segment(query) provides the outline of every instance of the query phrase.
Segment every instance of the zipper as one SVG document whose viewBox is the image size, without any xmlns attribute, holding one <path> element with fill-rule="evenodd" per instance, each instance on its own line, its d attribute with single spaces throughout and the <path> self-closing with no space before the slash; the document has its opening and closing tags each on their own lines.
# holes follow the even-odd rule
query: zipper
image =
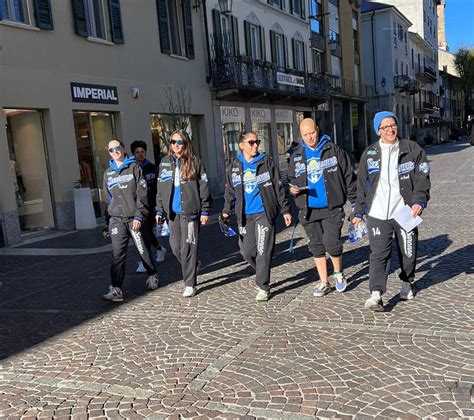
<svg viewBox="0 0 474 420">
<path fill-rule="evenodd" d="M 387 209 L 386 220 L 388 220 L 389 212 L 390 208 L 391 188 L 390 167 L 391 159 L 391 155 L 392 147 L 391 145 L 388 150 L 389 155 L 388 164 L 388 173 L 387 171 L 388 183 L 389 187 L 388 194 L 388 200 Z"/>
</svg>

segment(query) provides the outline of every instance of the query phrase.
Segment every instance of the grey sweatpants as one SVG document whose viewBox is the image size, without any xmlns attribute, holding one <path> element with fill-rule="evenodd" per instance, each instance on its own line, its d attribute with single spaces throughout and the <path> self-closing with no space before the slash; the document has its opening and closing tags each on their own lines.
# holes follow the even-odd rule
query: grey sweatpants
<svg viewBox="0 0 474 420">
<path fill-rule="evenodd" d="M 253 215 L 247 215 L 245 226 L 239 226 L 239 243 L 240 251 L 243 257 L 256 271 L 256 282 L 257 286 L 266 291 L 270 291 L 270 279 L 271 259 L 274 253 L 275 241 L 275 226 L 269 223 L 265 213 L 260 213 Z"/>
<path fill-rule="evenodd" d="M 109 232 L 112 244 L 111 280 L 112 286 L 122 288 L 125 274 L 125 265 L 129 239 L 132 237 L 142 262 L 146 270 L 148 275 L 156 274 L 156 267 L 150 251 L 150 245 L 146 236 L 140 231 L 132 231 L 132 225 L 133 219 L 129 219 L 111 216 L 109 224 Z"/>
<path fill-rule="evenodd" d="M 383 293 L 386 291 L 387 280 L 390 269 L 393 235 L 395 234 L 397 249 L 401 271 L 399 276 L 401 280 L 409 283 L 414 282 L 417 253 L 418 232 L 417 228 L 409 232 L 402 229 L 395 220 L 380 220 L 369 216 L 367 222 L 370 248 L 371 252 L 370 256 L 369 279 L 369 291 L 379 291 Z"/>
<path fill-rule="evenodd" d="M 183 279 L 186 287 L 196 287 L 198 256 L 198 238 L 200 225 L 199 218 L 193 218 L 182 215 L 175 215 L 173 220 L 169 220 L 170 233 L 169 242 L 173 253 L 181 264 Z"/>
</svg>

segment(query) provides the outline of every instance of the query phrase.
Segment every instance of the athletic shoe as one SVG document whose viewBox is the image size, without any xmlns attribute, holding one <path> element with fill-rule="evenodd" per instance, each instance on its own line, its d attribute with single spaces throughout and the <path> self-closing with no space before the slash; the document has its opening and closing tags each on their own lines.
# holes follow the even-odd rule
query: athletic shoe
<svg viewBox="0 0 474 420">
<path fill-rule="evenodd" d="M 347 281 L 343 273 L 341 272 L 337 272 L 339 273 L 334 273 L 334 275 L 333 276 L 336 281 L 336 286 L 335 284 L 336 290 L 336 291 L 341 293 L 345 291 L 347 287 Z"/>
<path fill-rule="evenodd" d="M 105 294 L 103 296 L 104 299 L 110 301 L 116 302 L 120 302 L 124 300 L 123 295 L 121 290 L 117 290 L 116 288 L 111 285 L 109 287 L 109 291 Z"/>
<path fill-rule="evenodd" d="M 269 297 L 269 292 L 265 290 L 259 288 L 256 297 L 256 301 L 259 302 L 264 302 L 268 301 Z"/>
<path fill-rule="evenodd" d="M 144 266 L 143 265 L 142 261 L 138 261 L 140 262 L 137 262 L 137 267 L 136 271 L 137 273 L 141 273 L 146 272 L 146 270 Z"/>
<path fill-rule="evenodd" d="M 370 298 L 366 300 L 365 305 L 364 305 L 366 309 L 369 309 L 375 312 L 383 312 L 384 310 L 383 303 L 380 291 L 373 291 Z"/>
<path fill-rule="evenodd" d="M 410 282 L 406 282 L 402 281 L 400 292 L 400 299 L 403 300 L 412 300 L 415 296 L 413 290 L 413 288 Z"/>
<path fill-rule="evenodd" d="M 188 298 L 194 296 L 196 293 L 196 288 L 188 286 L 185 287 L 182 297 Z"/>
<path fill-rule="evenodd" d="M 163 262 L 165 260 L 165 256 L 167 251 L 165 247 L 161 246 L 161 248 L 156 250 L 156 257 L 155 261 L 159 263 Z"/>
<path fill-rule="evenodd" d="M 159 285 L 159 281 L 157 276 L 155 273 L 154 275 L 150 275 L 147 279 L 145 285 L 147 290 L 155 290 L 157 289 Z"/>
<path fill-rule="evenodd" d="M 322 297 L 330 292 L 331 288 L 330 283 L 328 282 L 319 281 L 317 286 L 315 287 L 313 291 L 313 295 L 316 297 Z"/>
</svg>

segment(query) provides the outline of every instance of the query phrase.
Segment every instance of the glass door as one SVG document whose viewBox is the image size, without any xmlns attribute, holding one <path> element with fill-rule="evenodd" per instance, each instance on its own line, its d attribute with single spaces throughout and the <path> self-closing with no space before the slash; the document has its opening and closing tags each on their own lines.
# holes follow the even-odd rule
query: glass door
<svg viewBox="0 0 474 420">
<path fill-rule="evenodd" d="M 259 152 L 265 152 L 267 155 L 272 156 L 271 151 L 271 132 L 270 123 L 260 122 L 252 122 L 252 131 L 256 133 L 258 138 L 261 142 L 259 148 Z"/>
<path fill-rule="evenodd" d="M 224 150 L 224 154 L 226 161 L 232 160 L 236 158 L 240 152 L 239 145 L 239 140 L 240 134 L 243 130 L 244 124 L 241 122 L 230 122 L 222 124 L 223 144 Z"/>
<path fill-rule="evenodd" d="M 38 110 L 4 109 L 7 123 L 6 127 L 10 161 L 11 177 L 15 190 L 21 233 L 29 233 L 55 227 L 53 204 L 51 192 L 50 179 L 45 141 L 43 119 L 42 112 Z"/>
</svg>

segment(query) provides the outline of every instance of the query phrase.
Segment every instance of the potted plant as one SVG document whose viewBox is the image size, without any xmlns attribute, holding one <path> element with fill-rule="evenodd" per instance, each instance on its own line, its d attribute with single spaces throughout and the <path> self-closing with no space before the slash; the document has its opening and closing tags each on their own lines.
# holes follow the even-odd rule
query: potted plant
<svg viewBox="0 0 474 420">
<path fill-rule="evenodd" d="M 80 230 L 95 229 L 97 226 L 94 209 L 92 201 L 91 191 L 85 180 L 81 178 L 74 183 L 74 197 L 75 219 L 76 230 Z"/>
</svg>

